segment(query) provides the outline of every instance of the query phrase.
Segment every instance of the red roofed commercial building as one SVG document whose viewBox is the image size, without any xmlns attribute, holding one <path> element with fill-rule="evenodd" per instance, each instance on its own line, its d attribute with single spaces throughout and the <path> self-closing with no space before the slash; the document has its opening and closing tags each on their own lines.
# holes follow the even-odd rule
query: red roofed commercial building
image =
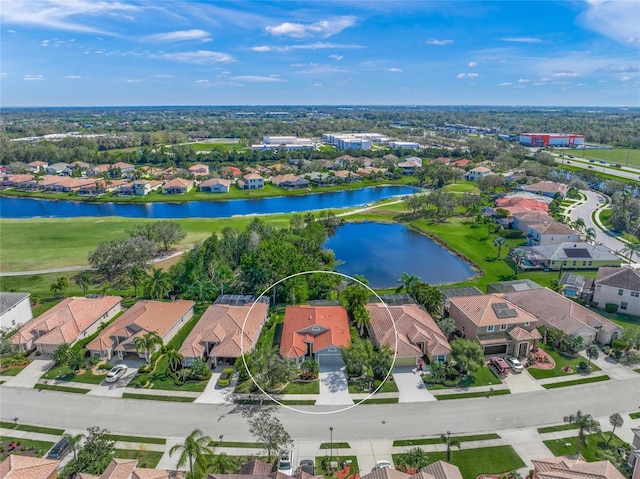
<svg viewBox="0 0 640 479">
<path fill-rule="evenodd" d="M 519 137 L 519 143 L 525 146 L 532 147 L 574 147 L 583 146 L 585 139 L 584 135 L 565 134 L 557 133 L 522 133 Z"/>
<path fill-rule="evenodd" d="M 315 359 L 322 364 L 342 364 L 341 348 L 350 344 L 350 336 L 347 311 L 343 306 L 318 306 L 303 305 L 286 307 L 280 347 L 280 354 L 284 357 L 294 360 L 299 363 L 307 359 Z"/>
<path fill-rule="evenodd" d="M 31 351 L 34 347 L 42 353 L 51 353 L 62 343 L 72 344 L 94 333 L 100 325 L 115 316 L 121 309 L 122 298 L 118 296 L 101 296 L 97 298 L 87 298 L 73 297 L 65 299 L 48 311 L 24 324 L 11 339 L 12 345 L 20 351 Z"/>
</svg>

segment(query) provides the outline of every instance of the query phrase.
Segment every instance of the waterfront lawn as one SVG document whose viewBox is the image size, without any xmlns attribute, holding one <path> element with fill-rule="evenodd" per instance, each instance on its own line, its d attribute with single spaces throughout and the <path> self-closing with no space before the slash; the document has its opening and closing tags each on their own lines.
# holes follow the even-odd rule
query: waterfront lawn
<svg viewBox="0 0 640 479">
<path fill-rule="evenodd" d="M 115 449 L 114 458 L 123 459 L 137 459 L 138 461 L 137 467 L 148 468 L 155 468 L 164 454 L 162 451 L 150 451 L 142 449 L 135 450 L 123 449 Z"/>
<path fill-rule="evenodd" d="M 508 472 L 524 467 L 526 465 L 511 446 L 494 446 L 492 447 L 457 450 L 452 450 L 450 463 L 458 467 L 464 479 L 474 479 L 483 474 L 500 474 Z M 440 460 L 444 461 L 446 452 L 428 452 L 428 462 L 433 463 Z M 403 464 L 405 454 L 393 454 L 393 460 L 394 464 L 399 465 Z"/>
<path fill-rule="evenodd" d="M 586 441 L 582 445 L 580 449 L 580 454 L 589 462 L 591 462 L 599 460 L 596 454 L 599 451 L 614 450 L 620 446 L 626 446 L 625 442 L 621 440 L 618 436 L 614 435 L 608 446 L 606 443 L 611 433 L 604 431 L 602 436 L 598 434 L 592 434 L 586 435 Z M 577 435 L 575 436 L 543 441 L 544 443 L 554 456 L 558 456 L 571 455 L 575 454 L 577 442 Z"/>
<path fill-rule="evenodd" d="M 541 344 L 540 347 L 552 357 L 555 362 L 555 367 L 552 369 L 527 368 L 528 372 L 536 379 L 542 379 L 563 376 L 570 376 L 578 373 L 578 367 L 581 362 L 589 362 L 584 358 L 582 356 L 572 357 L 558 351 L 549 345 L 545 345 Z M 597 371 L 601 369 L 598 366 L 591 362 L 590 371 Z M 572 372 L 567 373 L 563 369 L 563 367 L 570 367 Z"/>
</svg>

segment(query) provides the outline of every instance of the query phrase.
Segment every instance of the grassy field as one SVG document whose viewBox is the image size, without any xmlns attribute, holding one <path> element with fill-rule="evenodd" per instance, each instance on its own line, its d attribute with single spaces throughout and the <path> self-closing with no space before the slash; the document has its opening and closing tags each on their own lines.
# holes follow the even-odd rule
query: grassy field
<svg viewBox="0 0 640 479">
<path fill-rule="evenodd" d="M 170 396 L 163 396 L 143 394 L 132 393 L 128 393 L 124 392 L 122 398 L 127 399 L 150 400 L 169 402 L 192 402 L 196 399 L 192 397 Z"/>
<path fill-rule="evenodd" d="M 447 185 L 442 188 L 445 191 L 459 193 L 481 193 L 477 186 L 475 182 L 471 181 L 464 181 L 466 182 L 454 183 Z"/>
<path fill-rule="evenodd" d="M 543 427 L 537 429 L 537 432 L 540 434 L 552 432 L 562 431 L 576 429 L 578 428 L 578 426 L 574 424 L 562 424 L 562 425 Z"/>
<path fill-rule="evenodd" d="M 591 150 L 575 150 L 571 154 L 577 158 L 603 160 L 607 162 L 607 164 L 612 163 L 616 164 L 626 165 L 628 159 L 628 165 L 633 166 L 640 166 L 640 149 L 613 148 L 615 149 Z"/>
<path fill-rule="evenodd" d="M 90 384 L 101 384 L 106 377 L 107 373 L 99 374 L 95 374 L 91 371 L 85 371 L 79 374 L 77 373 L 67 366 L 59 366 L 51 369 L 44 374 L 41 378 L 62 381 L 69 381 Z"/>
<path fill-rule="evenodd" d="M 458 467 L 464 479 L 475 479 L 482 474 L 500 474 L 515 470 L 525 466 L 525 464 L 511 446 L 495 446 L 491 447 L 459 450 L 452 450 L 450 463 Z M 428 462 L 432 463 L 440 460 L 445 461 L 445 452 L 428 452 Z M 393 454 L 393 461 L 395 465 L 404 463 L 404 454 Z"/>
<path fill-rule="evenodd" d="M 92 390 L 88 389 L 71 387 L 54 385 L 44 384 L 37 384 L 33 387 L 36 389 L 45 390 L 50 390 L 62 392 L 81 394 L 87 394 Z"/>
<path fill-rule="evenodd" d="M 0 427 L 9 429 L 13 429 L 28 432 L 33 432 L 45 434 L 56 435 L 56 436 L 64 434 L 64 429 L 49 428 L 47 427 L 19 424 L 16 427 L 16 424 L 12 422 L 0 421 Z"/>
<path fill-rule="evenodd" d="M 484 397 L 489 398 L 494 396 L 510 394 L 510 390 L 502 389 L 498 390 L 486 392 L 483 391 L 477 392 L 460 393 L 450 394 L 436 395 L 435 397 L 438 401 L 445 400 L 465 399 L 474 398 Z"/>
<path fill-rule="evenodd" d="M 115 441 L 130 442 L 140 443 L 159 444 L 166 444 L 166 438 L 158 438 L 138 436 L 117 435 L 113 434 L 107 434 L 106 437 L 107 439 Z"/>
</svg>

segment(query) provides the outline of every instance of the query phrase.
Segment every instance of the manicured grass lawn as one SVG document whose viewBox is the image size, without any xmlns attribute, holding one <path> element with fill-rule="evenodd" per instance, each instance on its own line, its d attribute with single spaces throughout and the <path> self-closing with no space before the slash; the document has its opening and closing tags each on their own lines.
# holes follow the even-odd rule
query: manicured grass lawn
<svg viewBox="0 0 640 479">
<path fill-rule="evenodd" d="M 33 387 L 36 389 L 41 389 L 52 390 L 56 391 L 73 393 L 82 394 L 86 394 L 92 390 L 88 389 L 63 386 L 43 384 L 37 384 Z"/>
<path fill-rule="evenodd" d="M 52 448 L 55 443 L 54 442 L 31 440 L 30 439 L 16 438 L 8 436 L 0 436 L 0 442 L 5 448 L 9 443 L 14 442 L 21 445 L 23 448 L 28 449 L 34 448 L 37 450 L 36 455 L 38 457 L 42 457 Z"/>
<path fill-rule="evenodd" d="M 556 383 L 552 383 L 543 385 L 544 389 L 552 389 L 562 387 L 571 386 L 588 383 L 605 381 L 611 379 L 606 374 L 602 376 L 598 376 L 590 377 L 579 379 Z"/>
<path fill-rule="evenodd" d="M 346 449 L 351 447 L 349 443 L 347 442 L 338 442 L 328 443 L 324 442 L 326 443 L 321 443 L 320 448 L 321 449 L 332 449 L 330 448 L 337 449 Z"/>
<path fill-rule="evenodd" d="M 495 396 L 500 395 L 510 394 L 510 391 L 505 389 L 506 390 L 497 390 L 490 393 L 488 392 L 475 392 L 455 394 L 451 394 L 437 395 L 435 396 L 437 400 L 444 400 L 461 399 L 470 398 L 485 397 L 487 398 Z"/>
<path fill-rule="evenodd" d="M 578 427 L 577 425 L 573 424 L 562 424 L 562 425 L 543 427 L 537 429 L 537 432 L 541 434 L 545 433 L 561 431 L 568 430 L 577 429 Z"/>
<path fill-rule="evenodd" d="M 357 380 L 352 380 L 349 380 L 348 387 L 349 393 L 369 393 L 369 380 L 365 379 Z M 397 384 L 394 381 L 392 376 L 390 376 L 387 381 L 384 382 L 381 387 L 377 392 L 380 393 L 389 393 L 398 392 Z"/>
<path fill-rule="evenodd" d="M 325 456 L 317 456 L 315 459 L 315 471 L 316 475 L 321 475 L 326 478 L 333 477 L 335 471 L 329 470 L 331 458 L 327 455 Z M 359 468 L 356 456 L 346 456 L 337 454 L 338 451 L 334 451 L 333 460 L 338 462 L 338 470 L 340 470 L 346 461 L 351 461 L 349 473 L 351 474 L 359 472 Z M 362 471 L 363 474 L 369 471 Z"/>
<path fill-rule="evenodd" d="M 3 421 L 0 421 L 0 427 L 9 429 L 13 429 L 28 432 L 35 432 L 45 434 L 57 435 L 58 436 L 64 434 L 64 429 L 60 429 L 44 427 L 31 425 L 19 424 L 16 427 L 15 423 Z"/>
<path fill-rule="evenodd" d="M 480 191 L 477 186 L 475 182 L 471 181 L 466 181 L 464 182 L 454 183 L 444 186 L 442 190 L 451 192 L 470 193 L 479 193 Z"/>
<path fill-rule="evenodd" d="M 281 392 L 281 394 L 319 394 L 319 381 L 312 381 L 314 382 L 302 383 L 290 382 Z"/>
<path fill-rule="evenodd" d="M 262 449 L 263 445 L 259 443 L 251 442 L 244 442 L 224 441 L 222 442 L 216 441 L 215 444 L 216 447 L 240 448 L 251 448 Z"/>
<path fill-rule="evenodd" d="M 213 151 L 215 150 L 227 152 L 232 151 L 250 151 L 250 149 L 241 145 L 241 144 L 237 142 L 233 142 L 225 143 L 219 142 L 221 143 L 188 143 L 187 145 L 192 148 L 196 151 Z M 206 154 L 204 158 L 206 161 Z"/>
<path fill-rule="evenodd" d="M 579 364 L 582 362 L 588 363 L 582 356 L 572 357 L 558 351 L 549 345 L 540 345 L 540 347 L 552 357 L 555 362 L 555 367 L 551 369 L 528 368 L 527 371 L 536 379 L 540 379 L 563 376 L 570 376 L 578 373 L 577 369 Z M 597 371 L 601 369 L 598 366 L 592 363 L 590 367 L 591 371 Z M 570 374 L 561 369 L 564 367 L 569 367 L 573 370 Z"/>
<path fill-rule="evenodd" d="M 124 459 L 137 459 L 138 463 L 137 467 L 148 468 L 155 468 L 164 454 L 165 453 L 158 451 L 134 450 L 116 449 L 114 456 L 115 458 Z"/>
<path fill-rule="evenodd" d="M 586 435 L 586 441 L 580 448 L 580 454 L 589 462 L 600 460 L 596 456 L 596 451 L 607 449 L 606 442 L 609 438 L 609 432 L 604 432 L 602 436 L 595 434 Z M 576 436 L 543 441 L 546 446 L 552 452 L 554 456 L 571 455 L 575 454 L 577 439 L 577 433 Z M 608 447 L 613 448 L 627 445 L 621 439 L 614 435 Z"/>
<path fill-rule="evenodd" d="M 595 159 L 600 160 L 604 160 L 608 163 L 617 163 L 622 165 L 626 165 L 628 157 L 630 167 L 631 166 L 640 166 L 640 149 L 614 148 L 615 149 L 592 150 L 576 150 L 576 154 L 572 155 L 578 158 Z"/>
<path fill-rule="evenodd" d="M 107 439 L 115 441 L 132 442 L 140 443 L 157 444 L 166 444 L 166 438 L 159 438 L 136 436 L 119 435 L 111 434 L 107 434 L 106 437 Z"/>
<path fill-rule="evenodd" d="M 439 383 L 426 383 L 428 389 L 434 390 L 439 389 L 444 389 L 454 387 L 467 387 L 488 386 L 500 384 L 503 382 L 486 366 L 484 366 L 474 372 L 470 372 L 466 378 L 443 384 Z M 425 377 L 428 382 L 428 376 Z"/>
<path fill-rule="evenodd" d="M 239 394 L 248 394 L 254 392 L 255 385 L 251 379 L 247 379 L 247 380 L 242 382 L 238 382 L 234 390 L 234 393 Z"/>
<path fill-rule="evenodd" d="M 629 415 L 631 419 L 636 419 L 640 418 L 640 410 L 639 412 L 635 412 L 630 414 Z"/>
<path fill-rule="evenodd" d="M 194 308 L 194 314 L 192 318 L 178 331 L 172 339 L 167 342 L 167 347 L 171 349 L 179 350 L 182 345 L 184 341 L 191 332 L 201 317 L 208 307 L 208 304 L 201 304 L 197 303 Z"/>
<path fill-rule="evenodd" d="M 474 479 L 481 474 L 499 474 L 515 470 L 524 467 L 525 464 L 511 446 L 495 446 L 491 447 L 457 450 L 452 451 L 450 463 L 458 467 L 464 479 Z M 428 458 L 429 464 L 440 460 L 444 461 L 446 453 L 444 452 L 428 452 Z M 393 457 L 394 464 L 402 464 L 404 461 L 404 454 L 394 454 Z"/>
<path fill-rule="evenodd" d="M 424 445 L 443 444 L 439 437 L 435 438 L 411 439 L 400 440 L 393 441 L 393 446 L 411 446 Z M 495 433 L 487 433 L 489 434 L 484 434 L 461 436 L 453 436 L 451 437 L 461 442 L 468 442 L 495 439 L 500 439 L 499 435 Z"/>
<path fill-rule="evenodd" d="M 147 379 L 152 383 L 151 389 L 158 390 L 183 391 L 196 392 L 202 392 L 206 387 L 208 381 L 190 381 L 181 386 L 175 386 L 173 379 L 167 376 L 166 372 L 169 366 L 166 356 L 162 356 L 156 363 L 156 367 L 154 372 L 146 374 L 140 374 L 133 379 L 129 384 L 128 387 L 143 387 Z"/>
<path fill-rule="evenodd" d="M 0 375 L 7 376 L 15 376 L 19 374 L 29 363 L 30 361 L 29 362 L 23 365 L 19 366 L 12 366 L 5 368 L 0 371 Z"/>
<path fill-rule="evenodd" d="M 370 398 L 361 403 L 363 405 L 386 404 L 395 404 L 399 402 L 399 398 L 377 398 L 373 397 L 375 398 Z"/>
<path fill-rule="evenodd" d="M 62 381 L 70 381 L 89 384 L 101 384 L 106 377 L 107 373 L 101 374 L 98 375 L 89 370 L 78 374 L 67 366 L 60 366 L 51 369 L 42 376 L 43 379 L 48 379 Z"/>
<path fill-rule="evenodd" d="M 152 400 L 170 402 L 192 402 L 196 399 L 192 397 L 166 396 L 150 395 L 146 394 L 128 393 L 123 393 L 122 398 L 129 399 Z"/>
</svg>

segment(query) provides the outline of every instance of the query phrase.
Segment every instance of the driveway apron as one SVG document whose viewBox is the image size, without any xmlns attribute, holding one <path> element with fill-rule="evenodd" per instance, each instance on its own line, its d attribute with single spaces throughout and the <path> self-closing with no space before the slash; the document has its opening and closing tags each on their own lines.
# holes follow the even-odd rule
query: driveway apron
<svg viewBox="0 0 640 479">
<path fill-rule="evenodd" d="M 436 399 L 427 389 L 421 375 L 417 372 L 415 368 L 407 367 L 403 368 L 399 367 L 393 370 L 393 377 L 398 388 L 399 394 L 399 403 L 436 401 Z"/>
<path fill-rule="evenodd" d="M 345 364 L 338 361 L 334 364 L 321 364 L 319 373 L 320 393 L 315 405 L 352 405 L 354 403 L 348 391 L 348 385 Z"/>
</svg>

